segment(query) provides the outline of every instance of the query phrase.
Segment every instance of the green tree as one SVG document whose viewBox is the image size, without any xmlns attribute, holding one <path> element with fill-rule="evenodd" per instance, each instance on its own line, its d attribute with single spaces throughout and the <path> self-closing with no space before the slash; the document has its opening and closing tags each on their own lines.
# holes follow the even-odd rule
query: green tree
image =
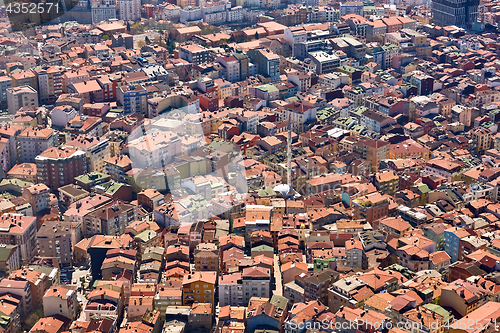
<svg viewBox="0 0 500 333">
<path fill-rule="evenodd" d="M 202 35 L 218 33 L 221 31 L 220 28 L 208 24 L 202 23 L 197 24 L 197 25 L 201 30 Z"/>
<path fill-rule="evenodd" d="M 40 308 L 33 312 L 31 312 L 29 316 L 23 321 L 21 325 L 23 331 L 30 331 L 33 326 L 37 323 L 39 319 L 44 317 L 43 309 L 41 306 Z"/>
<path fill-rule="evenodd" d="M 109 40 L 109 36 L 107 35 L 103 35 L 102 38 L 104 40 Z"/>
<path fill-rule="evenodd" d="M 126 28 L 128 33 L 129 32 L 130 32 L 131 29 L 130 22 L 127 22 Z"/>
<path fill-rule="evenodd" d="M 144 40 L 140 40 L 137 42 L 137 46 L 140 48 L 141 48 L 146 45 L 146 42 Z"/>
<path fill-rule="evenodd" d="M 169 37 L 166 42 L 166 47 L 169 52 L 169 53 L 173 53 L 173 50 L 174 52 L 176 46 L 175 43 L 170 36 Z"/>
<path fill-rule="evenodd" d="M 259 35 L 257 31 L 255 34 L 255 39 L 259 39 Z"/>
<path fill-rule="evenodd" d="M 144 26 L 140 23 L 142 22 L 135 22 L 132 26 L 132 28 L 134 28 L 136 34 L 140 34 L 144 32 Z"/>
<path fill-rule="evenodd" d="M 159 44 L 161 43 L 163 38 L 164 38 L 165 35 L 163 30 L 158 30 L 158 34 L 155 36 L 154 43 Z"/>
</svg>

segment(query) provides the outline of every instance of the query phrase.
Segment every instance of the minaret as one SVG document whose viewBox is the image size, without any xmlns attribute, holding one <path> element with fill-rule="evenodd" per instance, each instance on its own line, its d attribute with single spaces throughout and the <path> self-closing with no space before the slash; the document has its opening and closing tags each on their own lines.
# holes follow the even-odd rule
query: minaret
<svg viewBox="0 0 500 333">
<path fill-rule="evenodd" d="M 288 121 L 288 126 L 287 149 L 287 183 L 290 187 L 291 185 L 291 162 L 292 154 L 291 149 L 292 141 L 291 134 L 292 132 L 290 115 Z"/>
</svg>

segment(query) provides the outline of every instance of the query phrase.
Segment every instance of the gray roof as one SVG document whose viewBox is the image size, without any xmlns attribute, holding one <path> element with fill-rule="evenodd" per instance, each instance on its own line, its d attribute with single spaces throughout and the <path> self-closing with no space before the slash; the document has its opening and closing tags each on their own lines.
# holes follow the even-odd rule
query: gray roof
<svg viewBox="0 0 500 333">
<path fill-rule="evenodd" d="M 9 245 L 1 244 L 0 247 L 0 261 L 6 261 L 9 259 L 12 249 L 18 247 L 15 245 Z"/>
<path fill-rule="evenodd" d="M 273 295 L 271 298 L 270 303 L 282 310 L 284 310 L 287 308 L 289 301 L 286 297 L 278 295 Z"/>
</svg>

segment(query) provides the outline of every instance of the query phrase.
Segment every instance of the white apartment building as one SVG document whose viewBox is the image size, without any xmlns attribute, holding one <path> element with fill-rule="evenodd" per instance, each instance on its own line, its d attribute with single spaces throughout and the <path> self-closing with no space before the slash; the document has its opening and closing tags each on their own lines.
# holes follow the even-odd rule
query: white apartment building
<svg viewBox="0 0 500 333">
<path fill-rule="evenodd" d="M 8 110 L 10 114 L 14 114 L 22 107 L 31 107 L 38 108 L 38 94 L 36 90 L 32 87 L 28 85 L 24 85 L 26 86 L 8 88 L 6 89 L 7 95 L 7 100 Z"/>
<path fill-rule="evenodd" d="M 257 297 L 270 298 L 270 271 L 269 269 L 257 266 L 253 266 L 248 268 L 243 269 L 242 277 L 243 299 L 243 305 L 247 306 L 251 297 Z"/>
<path fill-rule="evenodd" d="M 179 19 L 180 17 L 180 11 L 181 7 L 173 4 L 168 3 L 164 3 L 164 4 L 158 6 L 154 14 L 155 18 L 155 20 L 170 20 Z"/>
<path fill-rule="evenodd" d="M 242 6 L 236 6 L 226 10 L 227 14 L 227 22 L 238 22 L 243 21 L 244 17 L 244 10 Z"/>
<path fill-rule="evenodd" d="M 60 105 L 62 106 L 57 106 L 52 109 L 50 116 L 51 116 L 52 126 L 61 127 L 65 127 L 69 122 L 72 119 L 77 115 L 77 110 L 74 108 L 68 105 Z"/>
<path fill-rule="evenodd" d="M 60 315 L 72 320 L 76 319 L 77 299 L 76 291 L 62 285 L 54 286 L 47 290 L 43 298 L 43 308 L 45 316 L 51 316 Z"/>
<path fill-rule="evenodd" d="M 221 64 L 226 68 L 226 79 L 231 82 L 236 82 L 240 81 L 240 64 L 238 60 L 233 56 L 227 56 L 223 57 L 217 57 L 215 60 Z"/>
<path fill-rule="evenodd" d="M 116 19 L 116 4 L 97 4 L 92 6 L 91 11 L 92 24 L 95 24 L 100 22 L 112 20 Z"/>
<path fill-rule="evenodd" d="M 54 129 L 48 128 L 44 129 L 34 128 L 27 128 L 17 136 L 18 148 L 18 158 L 19 162 L 34 162 L 36 156 L 40 154 L 49 148 L 57 145 L 57 133 Z"/>
<path fill-rule="evenodd" d="M 235 273 L 223 275 L 219 277 L 219 306 L 221 307 L 229 305 L 234 306 L 243 306 L 243 296 L 242 275 L 240 271 Z"/>
<path fill-rule="evenodd" d="M 119 0 L 117 1 L 117 5 L 119 12 L 119 18 L 122 20 L 132 21 L 139 20 L 140 18 L 140 10 L 141 4 L 140 0 Z"/>
</svg>

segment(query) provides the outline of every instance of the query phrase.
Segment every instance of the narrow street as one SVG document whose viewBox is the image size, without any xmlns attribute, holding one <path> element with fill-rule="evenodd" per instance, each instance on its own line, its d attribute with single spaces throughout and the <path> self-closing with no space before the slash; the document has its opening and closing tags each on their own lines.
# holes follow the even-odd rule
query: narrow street
<svg viewBox="0 0 500 333">
<path fill-rule="evenodd" d="M 81 300 L 81 311 L 80 316 L 78 320 L 83 321 L 85 320 L 84 315 L 83 309 L 84 309 L 88 301 L 86 295 L 85 297 L 85 292 L 83 289 L 82 282 L 81 284 L 80 278 L 85 276 L 89 273 L 90 269 L 82 270 L 78 269 L 80 268 L 75 267 L 75 271 L 73 273 L 71 284 L 71 285 L 79 287 L 82 286 L 81 291 L 77 291 L 77 298 Z"/>
<path fill-rule="evenodd" d="M 279 262 L 279 256 L 275 254 L 274 258 L 274 262 L 273 264 L 274 270 L 275 286 L 275 290 L 273 290 L 273 295 L 277 295 L 282 296 L 283 292 L 282 279 L 280 267 Z"/>
</svg>

